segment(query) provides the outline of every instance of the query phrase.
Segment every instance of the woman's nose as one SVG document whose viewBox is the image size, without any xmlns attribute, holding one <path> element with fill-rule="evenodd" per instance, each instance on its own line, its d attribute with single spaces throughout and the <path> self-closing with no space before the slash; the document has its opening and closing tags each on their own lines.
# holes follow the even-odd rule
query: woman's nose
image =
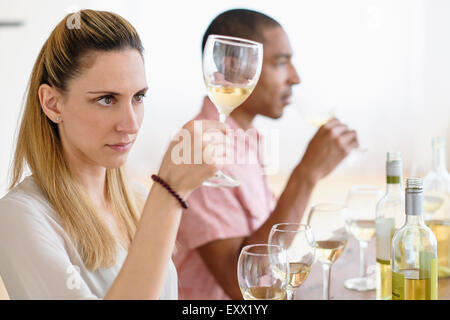
<svg viewBox="0 0 450 320">
<path fill-rule="evenodd" d="M 124 132 L 124 133 L 133 134 L 137 133 L 140 127 L 140 115 L 136 107 L 132 103 L 128 103 L 121 108 L 122 112 L 120 112 L 118 122 L 116 127 L 117 131 Z"/>
</svg>

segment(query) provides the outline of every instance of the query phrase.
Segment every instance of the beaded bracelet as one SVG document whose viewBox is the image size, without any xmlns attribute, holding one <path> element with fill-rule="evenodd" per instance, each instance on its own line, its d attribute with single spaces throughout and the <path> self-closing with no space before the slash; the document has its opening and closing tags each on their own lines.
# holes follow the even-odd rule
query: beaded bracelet
<svg viewBox="0 0 450 320">
<path fill-rule="evenodd" d="M 178 193 L 173 190 L 163 179 L 158 176 L 154 174 L 151 177 L 153 181 L 154 181 L 160 184 L 166 189 L 179 201 L 181 205 L 184 209 L 188 209 L 188 205 L 178 194 Z"/>
</svg>

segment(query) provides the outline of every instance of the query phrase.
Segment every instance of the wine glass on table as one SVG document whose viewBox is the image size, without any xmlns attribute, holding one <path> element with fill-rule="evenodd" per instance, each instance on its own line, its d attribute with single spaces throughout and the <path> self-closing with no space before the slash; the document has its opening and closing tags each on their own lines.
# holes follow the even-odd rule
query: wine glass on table
<svg viewBox="0 0 450 320">
<path fill-rule="evenodd" d="M 376 216 L 376 208 L 377 204 L 383 195 L 383 190 L 374 186 L 355 186 L 349 189 L 347 197 L 346 211 L 347 227 L 351 234 L 358 240 L 360 249 L 360 277 L 348 279 L 343 283 L 345 287 L 350 290 L 364 291 L 373 290 L 375 289 L 375 283 L 371 279 L 367 277 L 367 249 L 369 241 L 375 236 L 376 232 L 375 220 Z"/>
<path fill-rule="evenodd" d="M 330 300 L 330 284 L 331 266 L 340 256 L 344 250 L 348 240 L 348 233 L 346 228 L 345 215 L 345 206 L 343 205 L 331 203 L 323 203 L 312 206 L 308 215 L 307 224 L 311 226 L 315 241 L 316 259 L 322 264 L 323 274 L 323 300 Z"/>
<path fill-rule="evenodd" d="M 240 38 L 217 35 L 209 35 L 204 48 L 203 57 L 203 74 L 205 83 L 209 97 L 218 110 L 220 122 L 224 123 L 231 112 L 244 102 L 252 92 L 258 82 L 262 67 L 263 49 L 263 45 L 260 43 Z M 219 170 L 216 175 L 203 183 L 205 186 L 222 187 L 235 187 L 241 185 L 238 181 Z"/>
<path fill-rule="evenodd" d="M 294 223 L 280 223 L 274 225 L 271 229 L 269 236 L 269 244 L 278 245 L 286 249 L 287 258 L 289 263 L 289 283 L 287 289 L 287 300 L 294 300 L 295 292 L 305 281 L 310 273 L 312 264 L 315 262 L 315 246 L 313 234 L 310 226 L 304 224 Z"/>
<path fill-rule="evenodd" d="M 285 300 L 287 287 L 289 278 L 289 264 L 287 260 L 285 249 L 280 246 L 265 244 L 256 244 L 243 247 L 239 256 L 237 273 L 240 290 L 245 300 Z"/>
</svg>

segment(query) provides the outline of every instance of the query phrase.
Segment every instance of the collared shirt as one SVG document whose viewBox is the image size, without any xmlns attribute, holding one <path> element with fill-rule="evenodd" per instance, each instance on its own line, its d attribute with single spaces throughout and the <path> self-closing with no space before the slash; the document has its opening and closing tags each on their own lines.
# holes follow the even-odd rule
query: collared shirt
<svg viewBox="0 0 450 320">
<path fill-rule="evenodd" d="M 276 200 L 267 183 L 263 166 L 260 160 L 258 149 L 262 138 L 253 126 L 249 132 L 253 139 L 245 139 L 245 148 L 235 140 L 234 148 L 235 156 L 234 160 L 238 160 L 242 156 L 247 156 L 245 163 L 238 161 L 224 166 L 222 172 L 240 181 L 241 185 L 233 188 L 200 186 L 188 198 L 189 209 L 185 210 L 182 217 L 176 243 L 177 248 L 173 259 L 178 271 L 178 293 L 180 299 L 215 299 L 220 300 L 229 298 L 209 270 L 196 249 L 212 241 L 231 238 L 249 236 L 265 222 L 275 207 Z M 215 107 L 209 99 L 205 97 L 202 109 L 194 120 L 206 119 L 218 121 L 218 113 Z M 233 131 L 241 129 L 237 122 L 230 115 L 226 122 Z"/>
</svg>

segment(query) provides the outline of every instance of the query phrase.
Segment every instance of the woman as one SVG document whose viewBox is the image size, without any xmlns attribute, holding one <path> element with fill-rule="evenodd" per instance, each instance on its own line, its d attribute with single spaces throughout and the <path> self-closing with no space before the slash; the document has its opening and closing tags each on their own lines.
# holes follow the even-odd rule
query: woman
<svg viewBox="0 0 450 320">
<path fill-rule="evenodd" d="M 182 164 L 176 165 L 170 160 L 175 141 L 171 144 L 163 159 L 158 175 L 146 199 L 128 185 L 123 166 L 141 125 L 144 112 L 143 98 L 147 89 L 143 57 L 143 48 L 137 32 L 126 20 L 113 13 L 89 10 L 78 11 L 79 27 L 68 24 L 69 14 L 55 28 L 41 50 L 32 72 L 15 152 L 13 177 L 10 191 L 0 202 L 0 273 L 11 299 L 177 299 L 177 275 L 171 257 L 184 202 L 189 193 L 221 167 L 214 157 L 202 164 L 194 165 Z M 215 121 L 205 122 L 202 130 L 218 129 L 223 133 L 227 128 Z M 183 128 L 193 135 L 193 123 L 187 123 Z M 31 175 L 22 180 L 26 167 L 31 171 Z M 203 143 L 205 149 L 212 144 Z"/>
</svg>

